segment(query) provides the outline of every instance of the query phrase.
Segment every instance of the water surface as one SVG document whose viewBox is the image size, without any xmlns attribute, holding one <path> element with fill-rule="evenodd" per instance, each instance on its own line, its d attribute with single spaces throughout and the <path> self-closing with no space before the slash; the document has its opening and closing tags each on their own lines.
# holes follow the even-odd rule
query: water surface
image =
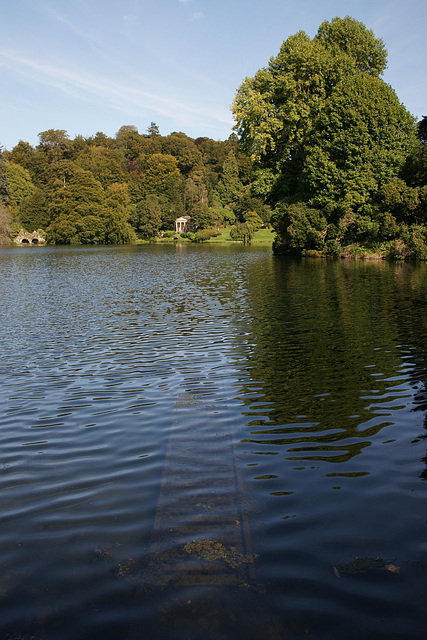
<svg viewBox="0 0 427 640">
<path fill-rule="evenodd" d="M 425 265 L 324 261 L 274 257 L 269 249 L 231 246 L 152 246 L 132 247 L 31 247 L 0 250 L 0 423 L 1 445 L 0 474 L 0 614 L 0 637 L 53 639 L 140 638 L 342 638 L 425 638 L 425 593 L 427 585 L 426 424 L 427 271 Z M 170 586 L 150 590 L 145 584 L 164 481 L 177 443 L 191 432 L 190 458 L 226 464 L 231 447 L 236 480 L 229 488 L 241 510 L 254 560 L 250 577 L 234 584 L 186 589 Z M 221 446 L 210 443 L 214 436 L 223 437 Z M 193 501 L 203 512 L 212 505 Z M 206 540 L 215 537 L 207 527 Z"/>
</svg>

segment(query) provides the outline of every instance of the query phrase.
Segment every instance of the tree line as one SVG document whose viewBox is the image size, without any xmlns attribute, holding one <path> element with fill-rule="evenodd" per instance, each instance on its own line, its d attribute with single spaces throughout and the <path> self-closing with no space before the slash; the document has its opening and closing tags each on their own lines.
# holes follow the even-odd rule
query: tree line
<svg viewBox="0 0 427 640">
<path fill-rule="evenodd" d="M 204 137 L 193 139 L 178 131 L 164 137 L 153 122 L 142 135 L 135 126 L 122 126 L 113 138 L 99 132 L 88 138 L 78 136 L 71 140 L 65 130 L 41 131 L 37 147 L 21 140 L 12 150 L 0 153 L 0 234 L 7 242 L 21 226 L 30 231 L 42 228 L 49 243 L 127 243 L 139 238 L 148 240 L 173 231 L 175 218 L 187 214 L 200 239 L 208 238 L 213 227 L 232 225 L 231 238 L 248 242 L 259 225 L 271 223 L 277 234 L 273 249 L 278 253 L 337 256 L 377 255 L 383 257 L 427 259 L 427 116 L 417 123 L 388 84 L 381 77 L 387 65 L 387 52 L 383 41 L 359 21 L 347 16 L 323 22 L 312 39 L 301 31 L 284 41 L 278 54 L 251 78 L 246 78 L 237 91 L 232 108 L 236 131 L 224 142 Z"/>
<path fill-rule="evenodd" d="M 3 204 L 0 225 L 7 241 L 22 227 L 29 231 L 40 229 L 44 231 L 48 242 L 66 244 L 104 243 L 119 244 L 131 242 L 139 238 L 148 240 L 175 229 L 175 218 L 185 215 L 191 216 L 192 230 L 197 231 L 235 223 L 245 224 L 244 215 L 250 212 L 260 225 L 268 222 L 271 212 L 264 199 L 253 195 L 250 187 L 252 163 L 239 147 L 235 133 L 227 141 L 215 141 L 206 137 L 193 139 L 178 131 L 163 137 L 153 121 L 143 135 L 132 125 L 122 126 L 113 139 L 100 132 L 88 138 L 77 136 L 72 141 L 65 130 L 47 130 L 39 134 L 39 144 L 35 147 L 21 140 L 11 151 L 3 151 L 0 160 L 0 197 Z"/>
</svg>

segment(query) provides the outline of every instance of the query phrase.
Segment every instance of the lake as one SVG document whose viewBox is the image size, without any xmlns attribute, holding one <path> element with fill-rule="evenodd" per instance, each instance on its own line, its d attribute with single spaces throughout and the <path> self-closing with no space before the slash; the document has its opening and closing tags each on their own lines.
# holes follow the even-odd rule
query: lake
<svg viewBox="0 0 427 640">
<path fill-rule="evenodd" d="M 332 261 L 275 257 L 267 247 L 227 245 L 149 245 L 118 247 L 30 247 L 0 249 L 0 444 L 0 637 L 9 640 L 264 639 L 421 639 L 426 637 L 427 545 L 427 389 L 427 264 Z"/>
</svg>

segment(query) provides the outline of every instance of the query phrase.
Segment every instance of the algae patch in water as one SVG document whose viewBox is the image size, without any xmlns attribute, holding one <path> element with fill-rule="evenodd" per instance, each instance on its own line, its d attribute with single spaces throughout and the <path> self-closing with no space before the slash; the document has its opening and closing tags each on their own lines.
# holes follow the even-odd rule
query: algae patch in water
<svg viewBox="0 0 427 640">
<path fill-rule="evenodd" d="M 185 552 L 189 555 L 208 562 L 213 562 L 222 560 L 232 568 L 237 568 L 243 564 L 253 564 L 258 555 L 254 554 L 244 554 L 240 552 L 233 546 L 228 547 L 218 541 L 210 539 L 188 542 L 183 548 Z"/>
<path fill-rule="evenodd" d="M 358 557 L 348 563 L 334 567 L 334 574 L 338 577 L 347 576 L 349 575 L 367 573 L 373 571 L 384 570 L 396 574 L 400 573 L 400 568 L 391 562 L 387 561 L 380 557 Z"/>
</svg>

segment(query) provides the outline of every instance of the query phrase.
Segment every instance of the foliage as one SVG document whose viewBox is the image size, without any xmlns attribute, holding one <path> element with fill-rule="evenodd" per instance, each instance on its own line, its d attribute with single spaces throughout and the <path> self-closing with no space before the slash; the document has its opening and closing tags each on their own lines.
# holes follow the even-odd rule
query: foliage
<svg viewBox="0 0 427 640">
<path fill-rule="evenodd" d="M 319 27 L 316 38 L 335 56 L 339 55 L 342 52 L 348 56 L 357 70 L 373 75 L 378 76 L 384 72 L 387 66 L 387 52 L 383 41 L 375 36 L 372 30 L 367 29 L 364 24 L 347 16 L 343 19 L 338 17 L 334 18 L 331 22 L 325 21 Z"/>
<path fill-rule="evenodd" d="M 141 162 L 143 169 L 139 182 L 139 188 L 141 196 L 144 197 L 149 194 L 165 194 L 171 187 L 173 188 L 179 181 L 180 175 L 176 158 L 173 155 L 156 153 L 143 159 Z"/>
<path fill-rule="evenodd" d="M 256 212 L 264 224 L 268 224 L 270 220 L 272 212 L 271 207 L 262 200 L 264 199 L 254 196 L 249 192 L 247 191 L 242 193 L 238 201 L 234 206 L 234 212 L 241 222 L 248 211 Z"/>
<path fill-rule="evenodd" d="M 244 221 L 252 226 L 254 230 L 254 232 L 258 231 L 263 225 L 263 221 L 259 215 L 254 211 L 248 211 L 244 216 Z"/>
<path fill-rule="evenodd" d="M 323 22 L 312 40 L 302 31 L 290 37 L 283 43 L 277 56 L 271 58 L 267 67 L 259 70 L 253 78 L 246 78 L 238 90 L 232 107 L 242 148 L 251 155 L 255 163 L 251 190 L 276 206 L 274 226 L 278 235 L 274 250 L 288 252 L 321 251 L 335 256 L 347 243 L 371 246 L 399 232 L 399 221 L 415 223 L 425 219 L 419 193 L 406 188 L 401 193 L 399 205 L 404 207 L 404 212 L 388 207 L 389 199 L 408 157 L 417 149 L 415 123 L 390 86 L 379 77 L 386 67 L 386 51 L 383 42 L 361 23 L 347 16 Z"/>
<path fill-rule="evenodd" d="M 190 209 L 189 214 L 191 217 L 191 227 L 197 230 L 201 230 L 206 229 L 211 227 L 215 225 L 216 219 L 215 210 L 211 208 L 206 204 L 199 202 Z"/>
<path fill-rule="evenodd" d="M 162 211 L 161 198 L 158 196 L 153 194 L 149 194 L 136 205 L 131 215 L 131 221 L 133 226 L 141 237 L 147 239 L 158 235 L 162 222 Z"/>
<path fill-rule="evenodd" d="M 10 212 L 5 205 L 0 203 L 0 245 L 6 245 L 10 244 L 12 237 L 13 232 L 12 227 L 12 218 Z"/>
<path fill-rule="evenodd" d="M 124 244 L 136 239 L 136 234 L 128 222 L 130 214 L 130 199 L 127 185 L 118 183 L 114 183 L 108 187 L 106 191 L 105 206 L 106 210 L 105 221 L 105 235 L 104 242 L 108 244 Z"/>
<path fill-rule="evenodd" d="M 386 64 L 385 44 L 360 22 L 348 17 L 322 22 L 314 39 L 301 32 L 289 37 L 265 68 L 243 82 L 233 104 L 237 133 L 222 142 L 205 137 L 194 139 L 179 131 L 163 137 L 153 121 L 141 135 L 135 125 L 123 125 L 111 139 L 100 131 L 88 138 L 78 135 L 72 141 L 65 130 L 51 129 L 41 132 L 36 148 L 21 140 L 13 150 L 0 153 L 0 201 L 10 207 L 14 223 L 30 229 L 44 228 L 49 242 L 131 243 L 138 236 L 146 239 L 174 233 L 176 217 L 190 215 L 192 230 L 186 239 L 204 239 L 226 224 L 231 224 L 230 237 L 249 244 L 256 230 L 272 221 L 277 234 L 275 250 L 294 253 L 319 252 L 332 256 L 364 253 L 366 248 L 390 255 L 423 258 L 423 227 L 427 222 L 427 172 L 426 117 L 416 125 L 391 88 L 380 79 Z"/>
<path fill-rule="evenodd" d="M 32 194 L 23 201 L 20 207 L 19 216 L 21 222 L 25 229 L 31 230 L 44 229 L 48 226 L 49 222 L 48 211 L 48 202 L 44 193 L 41 189 L 36 187 Z"/>
<path fill-rule="evenodd" d="M 6 172 L 9 194 L 9 200 L 11 209 L 14 214 L 18 213 L 23 203 L 34 193 L 35 189 L 28 170 L 12 162 L 6 162 Z"/>
<path fill-rule="evenodd" d="M 308 199 L 312 205 L 322 208 L 328 207 L 340 210 L 357 209 L 371 201 L 379 188 L 396 177 L 415 141 L 412 117 L 400 103 L 392 88 L 376 77 L 365 74 L 350 77 L 339 84 L 322 112 L 316 120 L 310 135 L 301 177 L 300 192 L 304 199 Z"/>
<path fill-rule="evenodd" d="M 72 146 L 68 133 L 64 130 L 57 130 L 51 129 L 38 134 L 39 140 L 38 149 L 47 156 L 48 160 L 57 162 L 61 159 L 66 157 L 71 150 Z"/>
<path fill-rule="evenodd" d="M 144 135 L 133 125 L 123 125 L 112 139 L 101 132 L 90 137 L 76 136 L 72 141 L 65 130 L 50 129 L 39 134 L 39 143 L 35 148 L 22 140 L 9 152 L 3 154 L 17 183 L 11 188 L 14 192 L 14 209 L 21 225 L 49 230 L 47 235 L 49 242 L 113 242 L 132 241 L 134 234 L 129 231 L 128 223 L 140 237 L 149 238 L 174 227 L 176 218 L 182 215 L 191 215 L 195 227 L 200 229 L 235 221 L 234 207 L 235 195 L 251 180 L 251 161 L 238 150 L 236 135 L 223 142 L 204 138 L 193 139 L 182 133 L 175 132 L 163 137 L 157 125 L 152 122 Z M 0 166 L 0 188 L 3 183 L 4 200 L 9 203 L 9 187 L 4 164 Z M 233 203 L 224 207 L 217 190 L 219 183 L 224 193 L 228 192 Z M 257 211 L 253 206 L 246 209 Z M 26 184 L 29 189 L 24 194 Z"/>
<path fill-rule="evenodd" d="M 230 228 L 230 236 L 232 240 L 243 242 L 243 244 L 250 244 L 254 236 L 255 230 L 252 224 L 248 222 L 244 222 L 242 223 L 238 222 Z"/>
<path fill-rule="evenodd" d="M 218 234 L 214 230 L 210 229 L 199 229 L 194 235 L 194 242 L 203 242 L 208 240 Z"/>
<path fill-rule="evenodd" d="M 0 205 L 8 206 L 10 202 L 9 188 L 6 169 L 6 163 L 1 147 L 0 150 Z"/>
<path fill-rule="evenodd" d="M 91 172 L 97 181 L 101 183 L 104 189 L 115 183 L 125 183 L 125 172 L 118 150 L 96 146 L 88 146 L 86 145 L 77 156 L 75 162 L 83 169 Z"/>
<path fill-rule="evenodd" d="M 423 186 L 427 185 L 427 144 L 421 143 L 409 154 L 404 167 L 401 173 L 401 177 L 411 186 Z"/>
<path fill-rule="evenodd" d="M 190 138 L 183 133 L 174 132 L 162 140 L 162 153 L 171 155 L 176 158 L 178 167 L 183 176 L 189 175 L 190 171 L 202 165 L 202 154 L 195 144 L 193 139 Z"/>
<path fill-rule="evenodd" d="M 288 205 L 283 205 L 277 209 L 272 220 L 273 227 L 277 234 L 274 244 L 274 248 L 277 253 L 300 253 L 305 249 L 320 251 L 324 250 L 327 231 L 327 220 L 317 209 L 313 209 L 302 203 Z"/>
<path fill-rule="evenodd" d="M 417 126 L 418 132 L 418 136 L 421 143 L 426 144 L 427 142 L 427 116 L 423 116 L 422 120 L 418 122 Z"/>
<path fill-rule="evenodd" d="M 242 182 L 240 181 L 237 160 L 234 151 L 230 150 L 224 162 L 222 178 L 219 180 L 216 191 L 223 206 L 232 205 L 237 201 L 242 190 Z"/>
</svg>

